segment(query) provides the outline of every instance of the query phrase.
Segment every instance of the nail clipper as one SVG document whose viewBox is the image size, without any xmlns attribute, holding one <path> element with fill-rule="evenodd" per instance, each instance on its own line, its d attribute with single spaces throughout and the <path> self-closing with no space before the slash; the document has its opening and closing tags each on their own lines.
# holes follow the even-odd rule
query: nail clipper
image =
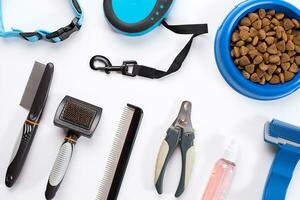
<svg viewBox="0 0 300 200">
<path fill-rule="evenodd" d="M 166 167 L 170 158 L 178 145 L 181 149 L 182 159 L 182 168 L 180 182 L 176 192 L 175 196 L 178 197 L 183 193 L 188 184 L 191 174 L 194 162 L 195 151 L 194 146 L 194 140 L 195 136 L 194 131 L 191 120 L 191 112 L 192 106 L 191 102 L 186 101 L 182 103 L 180 111 L 177 118 L 168 130 L 167 135 L 160 148 L 159 154 L 157 160 L 156 166 L 155 181 L 155 185 L 158 193 L 162 195 L 163 185 L 163 181 Z"/>
</svg>

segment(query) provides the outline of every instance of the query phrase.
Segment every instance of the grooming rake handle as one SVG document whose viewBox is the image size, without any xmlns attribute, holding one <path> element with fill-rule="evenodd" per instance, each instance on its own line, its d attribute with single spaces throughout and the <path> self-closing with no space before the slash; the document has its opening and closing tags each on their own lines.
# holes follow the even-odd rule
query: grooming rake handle
<svg viewBox="0 0 300 200">
<path fill-rule="evenodd" d="M 66 138 L 60 149 L 58 154 L 51 172 L 48 181 L 47 188 L 45 194 L 46 199 L 48 200 L 53 199 L 61 184 L 67 171 L 69 164 L 71 160 L 74 148 L 77 141 L 79 137 L 75 134 L 70 131 L 69 132 Z"/>
</svg>

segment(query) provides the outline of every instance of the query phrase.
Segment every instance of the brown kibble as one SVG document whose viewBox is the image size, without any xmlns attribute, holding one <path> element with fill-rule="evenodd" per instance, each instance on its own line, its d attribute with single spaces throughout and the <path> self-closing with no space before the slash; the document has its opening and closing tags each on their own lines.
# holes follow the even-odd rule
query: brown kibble
<svg viewBox="0 0 300 200">
<path fill-rule="evenodd" d="M 257 46 L 258 51 L 262 53 L 265 53 L 267 50 L 267 44 L 264 42 L 260 44 Z"/>
<path fill-rule="evenodd" d="M 247 26 L 247 27 L 251 26 L 252 23 L 251 22 L 249 18 L 248 17 L 244 17 L 241 21 L 241 25 L 243 26 Z"/>
<path fill-rule="evenodd" d="M 271 84 L 276 84 L 280 83 L 280 79 L 278 75 L 273 75 L 270 81 Z"/>
<path fill-rule="evenodd" d="M 280 62 L 280 57 L 277 55 L 271 55 L 269 59 L 270 63 L 274 63 L 275 64 L 279 62 Z"/>
<path fill-rule="evenodd" d="M 240 49 L 238 47 L 234 47 L 233 50 L 233 54 L 235 58 L 239 58 L 241 56 L 240 53 Z"/>
<path fill-rule="evenodd" d="M 276 33 L 276 38 L 278 39 L 282 38 L 282 36 L 283 30 L 281 29 L 282 27 L 280 29 L 280 26 L 278 26 L 275 31 Z"/>
<path fill-rule="evenodd" d="M 276 12 L 275 10 L 269 10 L 267 13 L 268 15 L 273 16 L 277 13 Z"/>
<path fill-rule="evenodd" d="M 255 46 L 258 44 L 259 40 L 258 36 L 255 36 L 253 40 L 252 41 L 252 45 Z"/>
<path fill-rule="evenodd" d="M 269 53 L 265 53 L 263 56 L 264 60 L 265 63 L 269 63 L 269 58 L 270 54 Z"/>
<path fill-rule="evenodd" d="M 290 72 L 297 73 L 299 70 L 299 68 L 297 64 L 295 63 L 293 63 L 289 69 Z"/>
<path fill-rule="evenodd" d="M 251 63 L 248 57 L 246 56 L 244 56 L 240 58 L 239 63 L 241 66 L 245 66 L 251 64 Z"/>
<path fill-rule="evenodd" d="M 282 62 L 281 67 L 284 71 L 290 70 L 289 69 L 291 65 L 289 62 L 285 62 L 287 63 L 283 63 Z"/>
<path fill-rule="evenodd" d="M 266 13 L 265 9 L 259 9 L 259 11 L 258 11 L 260 19 L 261 19 L 265 18 L 266 14 Z"/>
<path fill-rule="evenodd" d="M 296 56 L 295 58 L 295 62 L 299 67 L 300 63 L 300 56 Z"/>
<path fill-rule="evenodd" d="M 266 41 L 268 45 L 270 45 L 274 44 L 275 40 L 275 38 L 270 36 L 271 37 L 266 37 L 265 41 Z"/>
<path fill-rule="evenodd" d="M 258 34 L 258 32 L 255 28 L 251 27 L 250 30 L 250 36 L 253 37 L 257 36 Z"/>
<path fill-rule="evenodd" d="M 261 82 L 260 80 L 259 84 L 264 85 L 266 84 L 266 79 L 264 75 L 261 79 Z"/>
<path fill-rule="evenodd" d="M 240 52 L 241 56 L 244 56 L 248 54 L 249 50 L 247 47 L 243 46 L 240 48 Z"/>
<path fill-rule="evenodd" d="M 242 40 L 246 41 L 250 36 L 250 35 L 249 31 L 243 30 L 241 32 L 240 30 L 240 35 L 239 36 Z"/>
<path fill-rule="evenodd" d="M 271 21 L 273 25 L 278 26 L 280 25 L 280 22 L 275 18 L 274 17 Z"/>
<path fill-rule="evenodd" d="M 294 78 L 295 74 L 291 72 L 287 71 L 285 71 L 284 74 L 284 78 L 286 82 L 292 80 Z"/>
<path fill-rule="evenodd" d="M 271 54 L 277 54 L 278 52 L 276 45 L 277 44 L 274 44 L 272 45 L 267 48 L 267 52 Z"/>
<path fill-rule="evenodd" d="M 290 40 L 289 40 L 286 45 L 286 50 L 291 51 L 295 49 L 295 47 L 294 43 Z"/>
<path fill-rule="evenodd" d="M 258 14 L 254 13 L 249 13 L 249 15 L 248 16 L 251 22 L 252 23 L 259 19 L 259 18 Z"/>
<path fill-rule="evenodd" d="M 261 28 L 258 32 L 259 39 L 264 40 L 266 37 L 266 32 L 262 29 Z"/>
<path fill-rule="evenodd" d="M 274 31 L 270 31 L 266 33 L 266 36 L 275 36 L 276 34 L 276 32 Z"/>
<path fill-rule="evenodd" d="M 260 55 L 258 55 L 258 57 L 257 55 L 253 61 L 253 64 L 256 65 L 257 65 L 263 62 L 263 57 Z"/>
<path fill-rule="evenodd" d="M 233 33 L 231 38 L 232 42 L 236 42 L 240 40 L 240 34 L 237 32 L 235 32 Z"/>
<path fill-rule="evenodd" d="M 289 51 L 288 54 L 291 58 L 292 57 L 296 55 L 298 53 L 295 51 Z"/>
<path fill-rule="evenodd" d="M 241 47 L 245 45 L 245 42 L 241 40 L 237 42 L 235 46 L 240 47 Z"/>
<path fill-rule="evenodd" d="M 278 47 L 276 48 L 282 52 L 284 52 L 286 49 L 286 45 L 284 40 L 280 40 L 282 41 L 278 42 L 276 46 Z"/>
<path fill-rule="evenodd" d="M 292 19 L 292 21 L 297 29 L 300 28 L 300 22 L 296 19 Z"/>
<path fill-rule="evenodd" d="M 249 73 L 251 74 L 254 73 L 255 69 L 255 65 L 254 64 L 250 64 L 250 65 L 245 66 L 245 70 Z"/>
<path fill-rule="evenodd" d="M 262 27 L 262 20 L 258 20 L 256 21 L 252 24 L 252 28 L 253 26 L 256 30 L 260 30 Z"/>
<path fill-rule="evenodd" d="M 280 82 L 283 83 L 285 82 L 285 78 L 283 73 L 281 73 L 279 74 Z"/>
<path fill-rule="evenodd" d="M 241 31 L 244 30 L 249 32 L 250 30 L 250 28 L 246 26 L 239 26 L 239 30 Z"/>
<path fill-rule="evenodd" d="M 259 56 L 259 52 L 255 49 L 251 50 L 250 50 L 248 54 L 249 54 L 249 55 L 253 60 L 258 54 Z"/>
<path fill-rule="evenodd" d="M 288 40 L 288 36 L 286 32 L 283 32 L 282 34 L 282 38 L 286 43 Z"/>
<path fill-rule="evenodd" d="M 266 80 L 266 81 L 270 81 L 272 77 L 273 76 L 267 73 L 264 75 L 264 76 Z"/>
<path fill-rule="evenodd" d="M 244 77 L 256 83 L 263 85 L 267 83 L 276 84 L 284 83 L 293 79 L 299 71 L 300 61 L 300 20 L 288 18 L 284 13 L 277 12 L 274 10 L 267 10 L 262 9 L 251 13 L 241 19 L 240 23 L 232 34 L 230 44 L 232 48 L 231 55 L 236 66 L 241 72 Z"/>
<path fill-rule="evenodd" d="M 261 78 L 265 75 L 265 71 L 264 71 L 259 68 L 256 69 L 256 74 L 257 74 L 259 78 Z"/>
<path fill-rule="evenodd" d="M 280 74 L 282 71 L 283 70 L 279 67 L 278 66 L 275 72 L 275 74 Z"/>
<path fill-rule="evenodd" d="M 242 72 L 243 76 L 247 79 L 250 79 L 250 75 L 251 76 L 249 72 L 248 74 L 248 72 L 243 70 Z"/>
<path fill-rule="evenodd" d="M 256 73 L 253 73 L 250 78 L 250 80 L 256 83 L 259 83 L 260 81 L 260 79 Z"/>
<path fill-rule="evenodd" d="M 276 19 L 278 20 L 282 20 L 285 16 L 285 14 L 283 13 L 279 13 L 275 14 Z"/>
<path fill-rule="evenodd" d="M 295 27 L 295 26 L 292 20 L 291 19 L 285 18 L 283 21 L 283 25 L 285 29 L 285 30 L 289 30 Z"/>
<path fill-rule="evenodd" d="M 298 33 L 293 39 L 294 44 L 298 45 L 299 47 L 300 45 L 300 33 Z"/>
<path fill-rule="evenodd" d="M 283 53 L 281 56 L 281 63 L 285 63 L 290 61 L 291 60 L 289 55 L 287 53 Z"/>
<path fill-rule="evenodd" d="M 277 67 L 276 65 L 270 65 L 267 71 L 269 75 L 270 74 L 271 75 L 276 71 Z"/>
<path fill-rule="evenodd" d="M 271 22 L 268 18 L 264 18 L 263 20 L 262 18 L 262 27 L 265 27 L 270 25 L 271 23 Z"/>
<path fill-rule="evenodd" d="M 235 59 L 234 62 L 234 64 L 238 66 L 239 64 L 239 59 Z"/>
<path fill-rule="evenodd" d="M 265 63 L 260 63 L 259 65 L 259 69 L 260 69 L 265 72 L 266 71 L 267 71 L 269 67 L 270 66 L 265 64 Z"/>
<path fill-rule="evenodd" d="M 296 45 L 295 46 L 295 51 L 298 53 L 300 53 L 300 47 Z"/>
</svg>

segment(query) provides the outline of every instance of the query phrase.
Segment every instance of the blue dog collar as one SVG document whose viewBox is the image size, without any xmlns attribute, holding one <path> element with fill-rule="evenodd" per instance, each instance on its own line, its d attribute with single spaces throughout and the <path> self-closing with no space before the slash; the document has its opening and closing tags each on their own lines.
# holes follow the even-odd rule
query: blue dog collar
<svg viewBox="0 0 300 200">
<path fill-rule="evenodd" d="M 40 40 L 42 39 L 55 43 L 63 41 L 68 38 L 71 34 L 81 29 L 83 17 L 83 13 L 79 4 L 77 0 L 70 0 L 71 5 L 73 10 L 75 14 L 75 17 L 70 24 L 57 30 L 53 32 L 51 32 L 43 30 L 37 30 L 33 32 L 22 32 L 24 31 L 18 29 L 12 28 L 11 31 L 5 31 L 4 28 L 2 11 L 2 7 L 1 0 L 0 1 L 0 37 L 6 38 L 13 37 L 20 37 L 26 40 L 31 42 L 35 42 Z"/>
<path fill-rule="evenodd" d="M 263 196 L 263 200 L 284 200 L 286 196 L 287 190 L 294 173 L 297 164 L 300 158 L 300 128 L 293 125 L 282 122 L 277 120 L 273 120 L 272 122 L 267 122 L 265 126 L 264 136 L 264 140 L 268 143 L 279 146 L 279 148 L 274 160 L 267 179 Z"/>
</svg>

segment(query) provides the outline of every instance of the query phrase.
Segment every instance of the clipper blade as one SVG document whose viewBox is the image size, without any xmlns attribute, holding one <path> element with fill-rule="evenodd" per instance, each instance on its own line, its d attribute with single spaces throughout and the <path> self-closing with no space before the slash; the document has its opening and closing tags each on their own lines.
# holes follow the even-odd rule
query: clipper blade
<svg viewBox="0 0 300 200">
<path fill-rule="evenodd" d="M 96 200 L 113 200 L 117 199 L 122 182 L 130 157 L 134 144 L 136 136 L 138 132 L 139 126 L 142 119 L 143 112 L 140 108 L 128 104 L 125 108 L 123 112 L 117 133 L 113 143 L 108 162 L 107 163 L 104 178 L 103 178 L 97 195 Z"/>
</svg>

